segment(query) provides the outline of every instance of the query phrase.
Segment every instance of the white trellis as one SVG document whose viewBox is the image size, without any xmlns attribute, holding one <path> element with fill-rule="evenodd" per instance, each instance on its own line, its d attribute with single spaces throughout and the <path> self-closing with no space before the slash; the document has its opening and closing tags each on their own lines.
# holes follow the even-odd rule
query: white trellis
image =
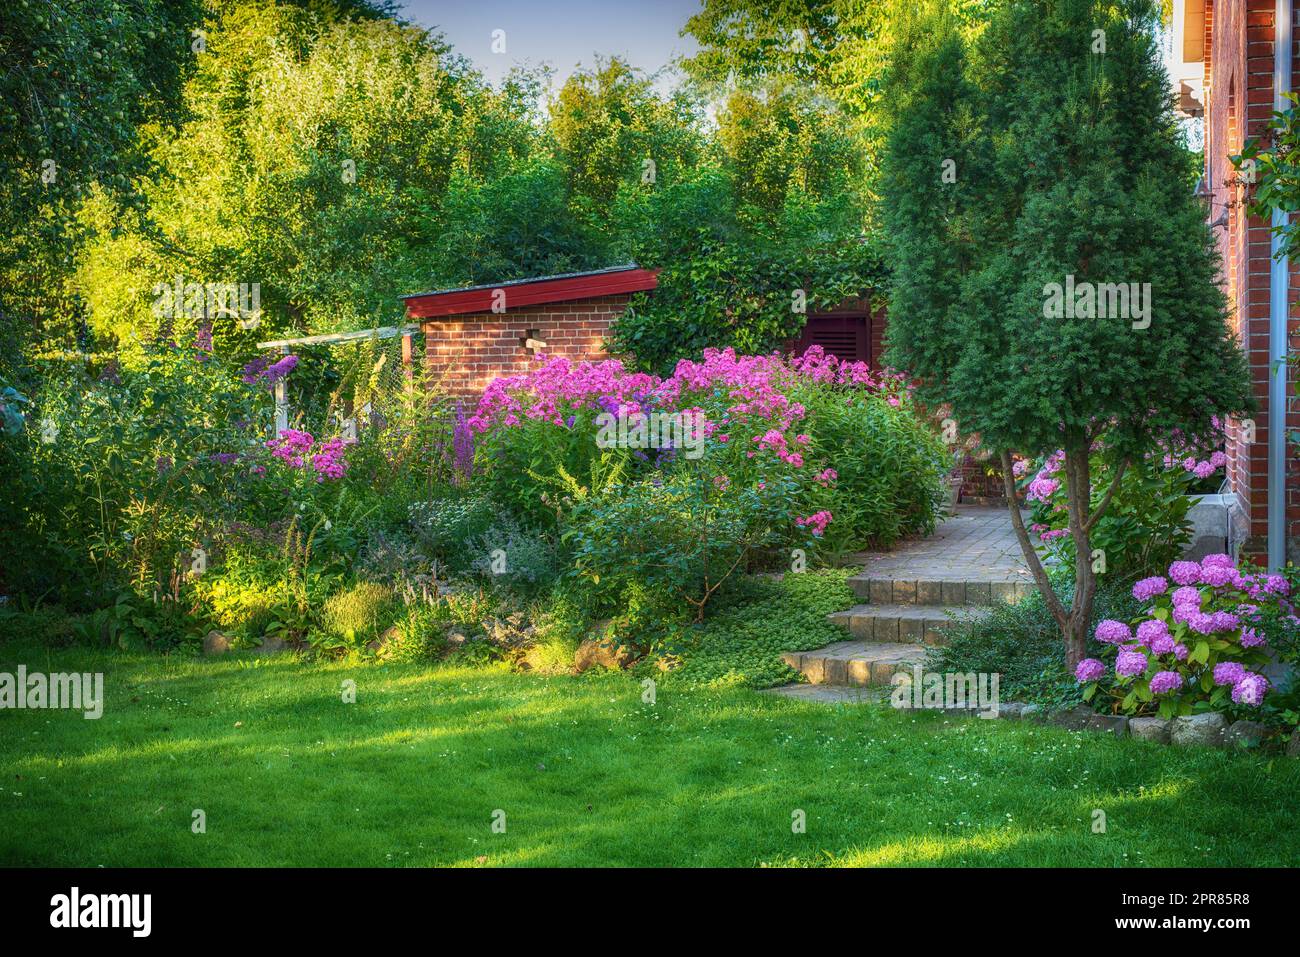
<svg viewBox="0 0 1300 957">
<path fill-rule="evenodd" d="M 416 325 L 378 327 L 352 332 L 326 334 L 258 342 L 258 349 L 275 350 L 282 356 L 287 356 L 294 347 L 320 345 L 332 346 L 369 340 L 383 340 L 401 337 L 401 360 L 406 388 L 410 388 L 414 382 L 413 367 L 413 337 L 422 330 Z M 288 428 L 290 416 L 287 382 L 282 376 L 274 385 L 275 415 L 275 429 L 276 435 Z"/>
</svg>

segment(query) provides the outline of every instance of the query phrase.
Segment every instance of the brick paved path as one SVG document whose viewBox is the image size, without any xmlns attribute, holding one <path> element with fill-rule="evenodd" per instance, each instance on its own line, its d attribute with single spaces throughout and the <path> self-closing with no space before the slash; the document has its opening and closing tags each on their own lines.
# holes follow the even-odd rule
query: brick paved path
<svg viewBox="0 0 1300 957">
<path fill-rule="evenodd" d="M 1035 589 L 1005 507 L 959 506 L 955 514 L 940 523 L 934 535 L 905 540 L 887 552 L 861 553 L 853 558 L 864 567 L 848 581 L 863 604 L 831 615 L 830 620 L 842 626 L 852 638 L 812 651 L 784 652 L 783 659 L 813 685 L 840 688 L 890 685 L 895 671 L 908 671 L 926 659 L 926 646 L 945 642 L 945 629 L 956 619 L 969 619 L 990 613 L 988 606 L 1004 601 L 1015 602 Z M 804 691 L 805 685 L 793 685 L 781 692 L 805 700 L 852 701 L 860 698 L 836 692 Z"/>
<path fill-rule="evenodd" d="M 1032 582 L 1032 577 L 1026 565 L 1007 510 L 1000 507 L 974 506 L 958 506 L 955 515 L 941 522 L 932 536 L 906 540 L 887 552 L 856 554 L 852 560 L 863 565 L 862 576 L 867 578 L 913 580 L 1013 582 Z"/>
</svg>

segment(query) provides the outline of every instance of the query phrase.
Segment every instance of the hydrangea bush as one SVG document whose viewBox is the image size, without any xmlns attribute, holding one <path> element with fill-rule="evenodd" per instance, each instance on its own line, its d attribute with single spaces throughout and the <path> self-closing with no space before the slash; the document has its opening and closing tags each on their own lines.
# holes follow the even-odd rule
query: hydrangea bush
<svg viewBox="0 0 1300 957">
<path fill-rule="evenodd" d="M 1268 619 L 1294 630 L 1300 623 L 1290 599 L 1291 587 L 1284 577 L 1239 569 L 1230 555 L 1209 555 L 1200 562 L 1174 561 L 1166 574 L 1138 580 L 1131 591 L 1137 600 L 1150 603 L 1140 617 L 1128 623 L 1108 618 L 1097 625 L 1093 637 L 1105 647 L 1100 657 L 1084 658 L 1075 669 L 1076 680 L 1085 685 L 1084 700 L 1091 700 L 1100 693 L 1111 698 L 1112 710 L 1129 715 L 1156 714 L 1163 718 L 1231 707 L 1259 708 L 1271 686 L 1261 671 L 1272 659 L 1261 623 Z"/>
</svg>

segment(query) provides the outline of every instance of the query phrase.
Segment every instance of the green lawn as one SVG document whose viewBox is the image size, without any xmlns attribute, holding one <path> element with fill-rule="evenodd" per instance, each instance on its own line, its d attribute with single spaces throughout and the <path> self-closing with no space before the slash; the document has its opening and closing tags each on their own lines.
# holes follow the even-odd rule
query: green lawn
<svg viewBox="0 0 1300 957">
<path fill-rule="evenodd" d="M 1287 865 L 1300 861 L 1300 832 L 1293 825 L 1300 761 L 1212 751 L 1186 751 L 1019 723 L 895 713 L 870 705 L 824 707 L 739 690 L 660 691 L 656 705 L 642 704 L 640 684 L 626 675 L 547 679 L 495 670 L 325 664 L 275 659 L 180 660 L 73 650 L 50 653 L 33 644 L 0 644 L 0 669 L 105 671 L 106 706 L 100 721 L 57 711 L 0 711 L 0 864 L 73 865 L 1002 865 Z M 339 688 L 347 677 L 357 681 L 357 703 L 343 704 Z M 207 834 L 191 833 L 192 810 L 206 812 Z M 806 811 L 807 833 L 791 833 L 793 810 Z M 1092 834 L 1092 812 L 1107 814 L 1107 833 Z M 505 834 L 490 827 L 496 809 L 506 811 Z"/>
</svg>

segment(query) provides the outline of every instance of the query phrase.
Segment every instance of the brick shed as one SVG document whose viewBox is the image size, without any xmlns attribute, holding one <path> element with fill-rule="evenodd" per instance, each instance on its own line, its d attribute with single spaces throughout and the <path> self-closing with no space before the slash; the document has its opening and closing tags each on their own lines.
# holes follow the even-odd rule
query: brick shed
<svg viewBox="0 0 1300 957">
<path fill-rule="evenodd" d="M 634 293 L 655 289 L 658 271 L 627 265 L 598 270 L 463 288 L 425 292 L 404 297 L 407 318 L 419 324 L 424 335 L 427 367 L 449 393 L 460 395 L 479 394 L 494 378 L 526 372 L 536 352 L 578 360 L 607 358 L 604 340 L 614 320 L 625 312 Z"/>
</svg>

